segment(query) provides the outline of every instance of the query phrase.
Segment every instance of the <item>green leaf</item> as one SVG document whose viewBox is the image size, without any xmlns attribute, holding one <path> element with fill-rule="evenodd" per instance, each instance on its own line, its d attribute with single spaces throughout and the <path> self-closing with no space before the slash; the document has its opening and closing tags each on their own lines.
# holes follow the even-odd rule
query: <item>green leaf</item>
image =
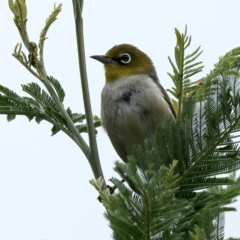
<svg viewBox="0 0 240 240">
<path fill-rule="evenodd" d="M 42 90 L 40 86 L 36 83 L 29 83 L 31 84 L 23 85 L 22 84 L 22 89 L 33 97 L 34 97 L 39 104 L 41 104 L 44 110 L 49 113 L 51 112 L 55 112 L 60 114 L 60 112 L 52 98 L 49 95 L 46 91 Z M 51 111 L 47 110 L 49 109 L 53 109 Z"/>
<path fill-rule="evenodd" d="M 21 99 L 19 95 L 18 95 L 14 92 L 6 87 L 5 87 L 1 85 L 0 86 L 0 92 L 1 92 L 8 97 L 11 97 L 13 99 L 20 100 Z"/>
<path fill-rule="evenodd" d="M 41 87 L 36 83 L 32 83 L 25 85 L 20 85 L 22 86 L 22 90 L 26 92 L 31 95 L 34 99 L 42 105 L 44 105 L 44 98 L 42 96 L 41 91 Z"/>
<path fill-rule="evenodd" d="M 37 117 L 36 115 L 35 120 L 39 125 L 40 123 L 40 122 L 44 119 L 38 116 Z"/>
<path fill-rule="evenodd" d="M 196 177 L 192 179 L 186 179 L 181 185 L 179 192 L 183 191 L 194 190 L 205 189 L 214 186 L 221 185 L 234 185 L 235 183 L 236 182 L 228 178 L 212 178 L 200 177 Z"/>
<path fill-rule="evenodd" d="M 71 116 L 72 121 L 75 123 L 80 122 L 84 122 L 82 121 L 86 119 L 86 118 L 85 114 L 83 114 L 73 113 Z"/>
<path fill-rule="evenodd" d="M 75 125 L 79 132 L 79 133 L 83 133 L 83 132 L 87 133 L 87 125 L 85 124 L 77 124 L 79 125 Z"/>
<path fill-rule="evenodd" d="M 95 120 L 94 123 L 94 127 L 96 128 L 101 126 L 101 120 Z"/>
<path fill-rule="evenodd" d="M 50 27 L 55 20 L 56 20 L 59 13 L 61 12 L 62 8 L 62 4 L 59 4 L 56 8 L 54 5 L 54 9 L 50 15 L 46 20 L 45 26 L 44 27 L 41 32 L 39 42 L 39 44 L 40 50 L 43 46 L 43 44 L 46 38 L 47 32 Z"/>
<path fill-rule="evenodd" d="M 114 239 L 180 239 L 185 234 L 180 231 L 175 231 L 177 227 L 176 223 L 192 211 L 192 207 L 188 205 L 185 200 L 179 200 L 173 197 L 173 195 L 177 189 L 170 186 L 166 180 L 163 186 L 162 182 L 169 176 L 173 176 L 172 171 L 177 166 L 173 163 L 172 170 L 163 167 L 154 173 L 149 173 L 148 180 L 147 181 L 141 178 L 137 171 L 136 161 L 130 157 L 129 160 L 129 164 L 126 164 L 117 162 L 115 169 L 126 182 L 129 188 L 120 181 L 114 180 L 114 181 L 118 188 L 118 194 L 110 195 L 108 190 L 102 190 L 101 186 L 102 182 L 100 178 L 97 182 L 91 179 L 91 184 L 99 191 L 102 201 L 107 211 L 105 215 L 110 222 L 110 226 L 113 230 Z"/>
<path fill-rule="evenodd" d="M 14 2 L 11 0 L 8 1 L 9 5 L 9 6 L 11 10 L 14 14 L 15 15 L 15 19 L 18 18 L 19 18 L 24 22 L 26 19 L 27 21 L 27 7 L 25 1 L 26 0 L 18 0 Z"/>
<path fill-rule="evenodd" d="M 52 136 L 59 132 L 61 130 L 55 125 L 54 124 L 51 130 L 52 132 Z"/>
<path fill-rule="evenodd" d="M 48 76 L 48 79 L 51 83 L 56 91 L 61 102 L 63 102 L 65 97 L 65 92 L 60 83 L 58 80 L 50 76 L 49 78 Z"/>
<path fill-rule="evenodd" d="M 30 122 L 34 117 L 34 116 L 35 115 L 31 114 L 26 115 L 28 114 L 24 115 L 27 117 Z"/>
<path fill-rule="evenodd" d="M 203 67 L 202 62 L 193 62 L 201 55 L 200 46 L 194 51 L 186 56 L 186 51 L 189 46 L 191 42 L 191 35 L 189 38 L 187 35 L 187 26 L 184 34 L 180 34 L 180 32 L 175 28 L 176 39 L 177 37 L 177 43 L 175 49 L 175 58 L 176 66 L 173 62 L 169 56 L 168 58 L 170 63 L 173 69 L 173 74 L 168 73 L 174 83 L 174 87 L 170 90 L 167 91 L 171 92 L 179 101 L 178 108 L 178 116 L 181 116 L 186 98 L 191 95 L 200 88 L 200 85 L 195 83 L 196 82 L 191 82 L 189 78 L 198 73 L 201 72 Z"/>
<path fill-rule="evenodd" d="M 13 106 L 13 107 L 18 105 L 13 101 L 9 99 L 9 98 L 5 96 L 0 94 L 0 106 Z"/>
<path fill-rule="evenodd" d="M 38 103 L 38 102 L 31 98 L 27 97 L 22 97 L 22 101 L 26 103 L 26 105 L 30 107 L 34 110 L 36 110 L 40 112 L 40 113 L 44 113 L 44 109 L 43 106 Z"/>
<path fill-rule="evenodd" d="M 8 114 L 7 117 L 7 119 L 9 122 L 15 119 L 16 115 L 12 114 Z"/>
<path fill-rule="evenodd" d="M 192 233 L 192 231 L 189 231 L 190 239 L 193 240 L 207 240 L 207 237 L 203 229 L 200 229 L 196 224 Z"/>
</svg>

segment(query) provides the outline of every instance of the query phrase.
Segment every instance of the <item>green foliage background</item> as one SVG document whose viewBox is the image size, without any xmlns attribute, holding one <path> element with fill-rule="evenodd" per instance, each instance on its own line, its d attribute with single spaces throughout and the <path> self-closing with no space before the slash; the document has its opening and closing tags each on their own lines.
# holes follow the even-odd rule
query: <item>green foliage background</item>
<svg viewBox="0 0 240 240">
<path fill-rule="evenodd" d="M 156 128 L 155 141 L 146 140 L 144 149 L 136 145 L 133 156 L 129 158 L 129 164 L 116 163 L 115 169 L 127 185 L 116 179 L 111 180 L 117 187 L 119 191 L 116 195 L 110 195 L 108 190 L 101 190 L 101 180 L 91 182 L 99 192 L 107 212 L 106 216 L 114 233 L 114 239 L 224 239 L 224 212 L 236 210 L 229 206 L 240 193 L 240 178 L 235 179 L 234 175 L 227 177 L 220 177 L 220 174 L 233 173 L 240 168 L 238 137 L 240 129 L 240 94 L 239 71 L 239 47 L 228 53 L 215 65 L 215 69 L 208 75 L 195 82 L 190 81 L 190 77 L 201 71 L 202 67 L 201 62 L 194 62 L 200 54 L 199 48 L 191 54 L 187 55 L 186 52 L 191 40 L 187 33 L 181 34 L 176 29 L 177 43 L 175 50 L 175 64 L 169 59 L 173 69 L 173 74 L 169 74 L 176 86 L 169 91 L 178 99 L 175 105 L 178 114 L 177 119 L 169 117 Z"/>
</svg>

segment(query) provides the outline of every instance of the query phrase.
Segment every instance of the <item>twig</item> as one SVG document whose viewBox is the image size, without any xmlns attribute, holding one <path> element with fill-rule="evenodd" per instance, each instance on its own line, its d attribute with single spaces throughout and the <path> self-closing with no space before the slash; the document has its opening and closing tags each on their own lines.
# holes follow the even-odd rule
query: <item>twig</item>
<svg viewBox="0 0 240 240">
<path fill-rule="evenodd" d="M 93 124 L 93 120 L 91 106 L 87 77 L 86 66 L 84 46 L 83 27 L 82 12 L 83 4 L 83 0 L 73 0 L 73 6 L 75 19 L 76 33 L 78 50 L 79 64 L 80 71 L 81 77 L 82 91 L 83 95 L 84 103 L 86 118 L 88 129 L 88 133 L 90 145 L 90 163 L 94 172 L 94 175 L 96 179 L 100 177 L 100 176 L 103 178 L 104 182 L 103 188 L 104 187 L 106 186 L 103 174 L 100 163 L 97 145 L 95 134 L 95 130 Z"/>
</svg>

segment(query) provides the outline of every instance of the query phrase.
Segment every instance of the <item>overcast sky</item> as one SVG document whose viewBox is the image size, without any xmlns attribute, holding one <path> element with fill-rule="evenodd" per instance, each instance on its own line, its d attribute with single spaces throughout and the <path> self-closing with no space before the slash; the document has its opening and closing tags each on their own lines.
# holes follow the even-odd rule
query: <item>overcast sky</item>
<svg viewBox="0 0 240 240">
<path fill-rule="evenodd" d="M 104 208 L 96 199 L 98 195 L 94 188 L 88 183 L 93 176 L 89 164 L 80 150 L 70 139 L 61 132 L 51 138 L 51 124 L 44 122 L 38 125 L 34 120 L 30 123 L 26 117 L 18 117 L 13 121 L 8 123 L 5 116 L 0 116 L 1 150 L 0 173 L 0 239 L 9 240 L 64 240 L 95 239 L 111 239 L 111 230 L 108 226 L 108 222 L 103 216 Z M 206 67 L 197 77 L 205 76 L 213 67 L 221 55 L 240 45 L 239 24 L 239 17 L 240 1 L 208 0 L 170 0 L 166 1 L 160 0 L 137 1 L 131 0 L 89 0 L 85 2 L 83 11 L 86 55 L 88 75 L 93 113 L 100 116 L 100 98 L 101 90 L 104 84 L 104 76 L 103 65 L 87 56 L 103 54 L 114 45 L 124 43 L 130 43 L 137 46 L 151 57 L 155 65 L 160 80 L 165 89 L 172 86 L 171 80 L 167 74 L 171 69 L 167 56 L 173 57 L 173 50 L 176 43 L 174 28 L 184 31 L 186 23 L 188 27 L 188 33 L 192 35 L 191 50 L 195 50 L 200 44 L 204 52 L 200 58 Z M 66 92 L 65 107 L 70 106 L 74 112 L 84 113 L 79 75 L 74 21 L 72 7 L 72 1 L 62 0 L 63 10 L 47 35 L 45 50 L 45 63 L 48 75 L 54 76 L 60 81 Z M 8 1 L 1 0 L 0 5 L 0 28 L 1 32 L 0 43 L 0 62 L 1 84 L 8 87 L 21 95 L 28 95 L 21 91 L 20 85 L 38 81 L 17 61 L 11 55 L 16 44 L 21 41 L 17 30 L 12 20 L 14 16 L 8 7 Z M 52 10 L 55 0 L 27 0 L 28 10 L 28 30 L 31 41 L 38 42 L 40 33 L 48 16 Z M 97 137 L 101 162 L 106 180 L 117 175 L 113 170 L 115 160 L 119 159 L 103 130 L 99 129 L 99 133 Z M 226 236 L 240 237 L 239 221 L 240 212 L 226 214 Z M 239 202 L 233 205 L 240 209 Z"/>
</svg>

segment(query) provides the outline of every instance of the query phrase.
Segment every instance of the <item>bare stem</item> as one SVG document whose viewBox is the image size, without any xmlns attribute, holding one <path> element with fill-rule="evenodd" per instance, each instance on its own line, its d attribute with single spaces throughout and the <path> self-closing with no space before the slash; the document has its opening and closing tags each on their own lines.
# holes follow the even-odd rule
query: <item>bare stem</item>
<svg viewBox="0 0 240 240">
<path fill-rule="evenodd" d="M 54 89 L 49 81 L 48 82 L 46 71 L 45 73 L 45 68 L 41 68 L 41 66 L 39 69 L 42 77 L 42 81 L 51 96 L 58 107 L 60 111 L 65 119 L 67 123 L 68 128 L 69 128 L 76 138 L 81 149 L 89 161 L 90 161 L 90 150 L 88 146 L 78 131 L 67 112 L 66 111 L 62 103 L 59 99 Z"/>
<path fill-rule="evenodd" d="M 86 68 L 85 53 L 84 46 L 83 25 L 82 12 L 83 4 L 83 0 L 73 0 L 73 4 L 75 19 L 76 33 L 78 50 L 79 64 L 81 78 L 82 90 L 84 102 L 86 117 L 88 129 L 88 133 L 90 145 L 90 149 L 91 153 L 90 159 L 92 167 L 94 167 L 94 174 L 96 179 L 100 177 L 100 176 L 104 179 L 103 173 L 101 167 L 99 157 L 97 145 L 95 134 L 95 130 L 93 124 L 93 120 L 91 106 L 89 91 L 88 84 Z M 105 187 L 105 182 L 104 180 L 104 186 L 102 187 Z"/>
</svg>

